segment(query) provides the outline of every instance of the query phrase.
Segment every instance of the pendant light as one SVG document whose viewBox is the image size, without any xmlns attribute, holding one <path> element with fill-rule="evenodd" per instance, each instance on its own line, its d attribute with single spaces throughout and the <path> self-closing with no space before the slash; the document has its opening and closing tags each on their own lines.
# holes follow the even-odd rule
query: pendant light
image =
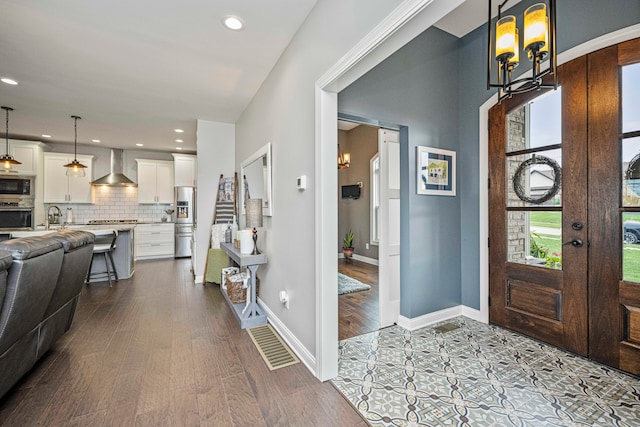
<svg viewBox="0 0 640 427">
<path fill-rule="evenodd" d="M 77 161 L 77 121 L 82 118 L 78 116 L 71 116 L 74 120 L 74 131 L 75 135 L 74 142 L 74 160 L 70 163 L 63 166 L 67 168 L 66 175 L 74 177 L 83 177 L 86 175 L 85 172 L 86 166 Z"/>
<path fill-rule="evenodd" d="M 492 1 L 489 0 L 489 11 L 487 27 L 489 44 L 488 48 L 487 69 L 487 89 L 498 88 L 499 102 L 514 95 L 543 88 L 557 89 L 558 84 L 556 68 L 557 64 L 556 43 L 556 0 L 550 0 L 532 5 L 525 10 L 523 18 L 523 41 L 522 48 L 531 64 L 531 76 L 521 77 L 513 80 L 513 70 L 520 64 L 520 40 L 516 17 L 512 15 L 502 16 L 503 8 L 509 0 L 505 0 L 499 5 L 497 21 L 495 27 L 495 34 L 492 34 Z M 491 65 L 494 60 L 498 62 L 497 82 L 491 82 L 492 75 Z M 543 61 L 548 60 L 547 68 L 542 69 Z M 494 49 L 495 57 L 491 56 Z M 548 76 L 543 82 L 544 76 Z"/>
<path fill-rule="evenodd" d="M 6 150 L 4 155 L 0 156 L 0 163 L 1 161 L 5 172 L 17 172 L 17 171 L 12 170 L 12 166 L 22 164 L 13 158 L 9 153 L 8 141 L 9 137 L 9 112 L 14 110 L 13 108 L 2 106 L 1 108 L 6 111 L 6 126 L 5 135 L 6 147 L 5 145 Z"/>
</svg>

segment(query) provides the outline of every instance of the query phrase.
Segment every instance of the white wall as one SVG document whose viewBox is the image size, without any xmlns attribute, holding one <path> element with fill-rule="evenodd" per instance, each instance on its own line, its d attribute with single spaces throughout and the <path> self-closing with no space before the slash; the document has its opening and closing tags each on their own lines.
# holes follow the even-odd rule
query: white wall
<svg viewBox="0 0 640 427">
<path fill-rule="evenodd" d="M 265 218 L 261 249 L 266 253 L 269 262 L 258 271 L 261 278 L 260 298 L 278 320 L 304 348 L 301 349 L 315 356 L 315 243 L 314 239 L 316 211 L 315 206 L 314 179 L 316 163 L 315 152 L 315 82 L 399 4 L 401 0 L 325 0 L 318 2 L 250 104 L 236 124 L 236 170 L 240 170 L 240 163 L 267 142 L 272 142 L 273 190 L 273 217 Z M 290 309 L 286 309 L 279 302 L 277 293 L 281 290 L 289 291 Z M 307 175 L 307 190 L 303 192 L 296 189 L 296 176 Z M 198 158 L 203 153 L 198 145 Z"/>
<path fill-rule="evenodd" d="M 235 167 L 235 124 L 197 120 L 197 166 L 198 174 L 197 197 L 197 220 L 195 269 L 196 283 L 202 283 L 212 221 L 216 194 L 220 175 L 233 176 L 234 171 L 240 169 Z"/>
</svg>

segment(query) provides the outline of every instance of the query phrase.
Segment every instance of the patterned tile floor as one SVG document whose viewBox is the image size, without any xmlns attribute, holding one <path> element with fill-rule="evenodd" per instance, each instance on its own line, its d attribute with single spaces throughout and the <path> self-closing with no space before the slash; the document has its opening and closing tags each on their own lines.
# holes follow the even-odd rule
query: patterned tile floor
<svg viewBox="0 0 640 427">
<path fill-rule="evenodd" d="M 332 381 L 373 426 L 640 426 L 640 380 L 636 378 L 498 327 L 491 326 L 461 317 L 441 323 L 460 326 L 449 332 L 436 332 L 436 325 L 411 332 L 398 326 L 342 341 L 339 346 L 339 376 Z"/>
</svg>

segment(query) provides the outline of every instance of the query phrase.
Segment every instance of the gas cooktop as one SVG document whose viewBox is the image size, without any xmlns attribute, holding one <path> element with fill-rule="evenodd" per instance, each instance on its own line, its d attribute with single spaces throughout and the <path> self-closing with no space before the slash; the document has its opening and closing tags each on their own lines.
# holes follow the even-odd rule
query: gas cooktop
<svg viewBox="0 0 640 427">
<path fill-rule="evenodd" d="M 98 219 L 96 220 L 90 220 L 89 219 L 88 224 L 94 225 L 111 224 L 134 224 L 138 222 L 138 220 L 136 219 Z"/>
</svg>

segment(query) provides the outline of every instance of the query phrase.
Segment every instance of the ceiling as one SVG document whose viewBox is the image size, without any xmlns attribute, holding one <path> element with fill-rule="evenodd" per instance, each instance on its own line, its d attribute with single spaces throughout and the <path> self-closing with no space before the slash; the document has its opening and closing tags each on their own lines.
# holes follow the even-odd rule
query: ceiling
<svg viewBox="0 0 640 427">
<path fill-rule="evenodd" d="M 467 0 L 438 22 L 435 26 L 460 38 L 474 30 L 481 25 L 487 22 L 488 8 L 489 0 Z M 509 9 L 522 1 L 520 0 L 492 0 L 492 17 L 497 16 L 499 3 L 506 3 L 505 10 Z"/>
<path fill-rule="evenodd" d="M 246 107 L 317 0 L 134 0 L 89 1 L 85 0 L 0 0 L 0 77 L 8 77 L 20 82 L 15 86 L 0 83 L 0 104 L 16 109 L 10 115 L 10 137 L 73 143 L 73 114 L 83 117 L 78 123 L 78 142 L 107 147 L 141 149 L 135 144 L 144 144 L 144 149 L 175 151 L 179 145 L 186 153 L 196 150 L 196 119 L 234 123 Z M 239 15 L 246 24 L 245 30 L 235 31 L 226 29 L 221 22 L 225 15 Z M 185 130 L 182 134 L 174 133 L 176 127 Z M 41 134 L 50 134 L 52 139 L 42 139 Z"/>
<path fill-rule="evenodd" d="M 10 117 L 10 137 L 72 144 L 74 137 L 72 114 L 81 116 L 78 126 L 78 143 L 105 147 L 167 151 L 196 152 L 196 119 L 235 123 L 315 4 L 317 0 L 191 0 L 182 2 L 173 0 L 121 0 L 99 1 L 75 0 L 0 0 L 0 77 L 8 77 L 20 82 L 15 86 L 0 83 L 0 105 L 15 108 Z M 460 37 L 482 24 L 486 16 L 487 0 L 468 0 L 436 25 L 444 30 Z M 226 29 L 221 22 L 225 15 L 239 15 L 246 24 L 245 30 L 235 31 Z M 182 134 L 174 133 L 176 128 L 185 130 Z M 50 139 L 42 138 L 42 134 L 52 135 Z M 0 126 L 0 134 L 4 135 L 4 126 Z"/>
</svg>

